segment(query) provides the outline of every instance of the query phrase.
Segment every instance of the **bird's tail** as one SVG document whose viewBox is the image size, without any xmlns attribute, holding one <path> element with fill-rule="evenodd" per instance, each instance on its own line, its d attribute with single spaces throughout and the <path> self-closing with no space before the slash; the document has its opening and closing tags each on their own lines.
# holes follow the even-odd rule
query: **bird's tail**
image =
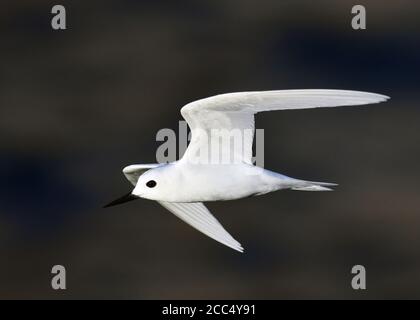
<svg viewBox="0 0 420 320">
<path fill-rule="evenodd" d="M 334 183 L 320 182 L 309 181 L 301 180 L 296 180 L 296 185 L 291 187 L 292 190 L 303 191 L 332 191 L 334 190 L 329 187 L 333 187 L 339 185 Z"/>
</svg>

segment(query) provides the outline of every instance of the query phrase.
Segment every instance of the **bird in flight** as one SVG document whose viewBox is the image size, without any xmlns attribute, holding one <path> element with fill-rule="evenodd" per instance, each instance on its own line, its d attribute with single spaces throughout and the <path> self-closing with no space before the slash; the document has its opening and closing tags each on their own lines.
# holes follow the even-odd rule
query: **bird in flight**
<svg viewBox="0 0 420 320">
<path fill-rule="evenodd" d="M 252 149 L 254 129 L 254 115 L 260 111 L 287 110 L 372 104 L 386 101 L 389 97 L 378 94 L 358 91 L 309 89 L 307 90 L 287 90 L 244 92 L 221 94 L 192 102 L 181 108 L 181 113 L 191 129 L 191 141 L 185 153 L 180 160 L 171 163 L 157 164 L 137 164 L 128 166 L 123 169 L 124 175 L 134 187 L 130 193 L 110 203 L 105 208 L 136 199 L 142 198 L 156 201 L 175 215 L 201 232 L 219 242 L 239 252 L 244 252 L 241 244 L 232 237 L 206 207 L 202 202 L 231 200 L 260 195 L 279 190 L 286 189 L 302 191 L 330 191 L 337 184 L 296 179 L 255 166 L 252 162 Z M 239 134 L 240 139 L 230 141 Z"/>
</svg>

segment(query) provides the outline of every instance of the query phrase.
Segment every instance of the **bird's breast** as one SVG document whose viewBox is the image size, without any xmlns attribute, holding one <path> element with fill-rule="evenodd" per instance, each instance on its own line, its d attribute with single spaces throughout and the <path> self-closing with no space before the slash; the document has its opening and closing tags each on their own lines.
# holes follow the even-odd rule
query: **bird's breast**
<svg viewBox="0 0 420 320">
<path fill-rule="evenodd" d="M 219 166 L 191 166 L 183 169 L 178 174 L 177 182 L 172 188 L 172 192 L 167 193 L 170 199 L 160 199 L 165 201 L 180 202 L 198 202 L 215 201 L 232 200 L 247 197 L 261 191 L 259 189 L 260 181 L 259 176 L 251 174 L 242 168 L 237 166 L 231 166 L 221 165 Z"/>
</svg>

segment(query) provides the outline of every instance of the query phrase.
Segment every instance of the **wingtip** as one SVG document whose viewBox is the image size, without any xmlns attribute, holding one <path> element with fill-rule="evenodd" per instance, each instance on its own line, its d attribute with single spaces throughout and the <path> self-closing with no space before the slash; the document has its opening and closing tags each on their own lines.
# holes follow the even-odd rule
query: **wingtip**
<svg viewBox="0 0 420 320">
<path fill-rule="evenodd" d="M 229 248 L 241 253 L 244 253 L 244 249 L 241 244 L 234 239 L 231 239 L 235 242 L 234 243 L 224 242 L 217 240 L 217 241 L 226 246 Z"/>
<path fill-rule="evenodd" d="M 240 244 L 237 246 L 229 246 L 229 247 L 238 252 L 243 253 L 244 253 L 244 249 Z"/>
<path fill-rule="evenodd" d="M 391 97 L 383 94 L 373 93 L 368 93 L 373 97 L 371 98 L 375 98 L 375 102 L 374 103 L 376 102 L 377 103 L 385 102 L 391 99 Z"/>
<path fill-rule="evenodd" d="M 373 104 L 378 103 L 385 102 L 390 99 L 391 99 L 391 97 L 386 95 L 374 92 L 363 91 L 351 90 L 339 90 L 333 89 L 331 90 L 327 89 L 323 91 L 335 91 L 338 93 L 340 92 L 344 94 L 344 95 L 348 95 L 352 96 L 356 98 L 357 97 L 361 99 L 365 99 L 365 100 L 362 104 Z"/>
<path fill-rule="evenodd" d="M 380 98 L 379 102 L 385 102 L 391 99 L 391 97 L 386 95 L 379 94 L 377 95 L 381 97 Z"/>
</svg>

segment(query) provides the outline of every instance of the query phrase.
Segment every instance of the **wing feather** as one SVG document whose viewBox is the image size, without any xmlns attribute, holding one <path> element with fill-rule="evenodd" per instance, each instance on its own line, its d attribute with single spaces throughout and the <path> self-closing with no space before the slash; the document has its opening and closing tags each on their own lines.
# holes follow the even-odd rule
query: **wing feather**
<svg viewBox="0 0 420 320">
<path fill-rule="evenodd" d="M 220 223 L 203 204 L 198 202 L 194 203 L 187 203 L 158 201 L 160 204 L 179 218 L 199 231 L 213 239 L 231 248 L 243 253 L 243 249 L 240 243 L 233 238 L 223 227 Z"/>
<path fill-rule="evenodd" d="M 133 186 L 136 186 L 138 180 L 141 175 L 148 170 L 159 166 L 162 164 L 137 164 L 133 165 L 129 165 L 123 169 L 123 173 Z"/>
<path fill-rule="evenodd" d="M 379 94 L 366 92 L 342 90 L 307 89 L 309 90 L 287 90 L 231 93 L 218 95 L 195 101 L 184 106 L 181 110 L 182 115 L 192 130 L 192 139 L 183 158 L 197 162 L 197 157 L 202 156 L 202 150 L 207 150 L 208 154 L 203 160 L 218 159 L 226 155 L 232 160 L 238 160 L 251 164 L 254 123 L 254 114 L 265 111 L 301 109 L 372 104 L 386 101 L 389 97 Z M 225 135 L 235 129 L 240 130 L 243 134 L 243 143 L 236 146 L 232 143 L 224 143 L 220 149 L 212 149 L 211 144 L 219 138 L 214 132 L 221 134 L 216 130 L 225 130 Z M 253 134 L 244 134 L 244 130 L 250 130 Z M 221 155 L 211 155 L 215 152 Z"/>
</svg>

